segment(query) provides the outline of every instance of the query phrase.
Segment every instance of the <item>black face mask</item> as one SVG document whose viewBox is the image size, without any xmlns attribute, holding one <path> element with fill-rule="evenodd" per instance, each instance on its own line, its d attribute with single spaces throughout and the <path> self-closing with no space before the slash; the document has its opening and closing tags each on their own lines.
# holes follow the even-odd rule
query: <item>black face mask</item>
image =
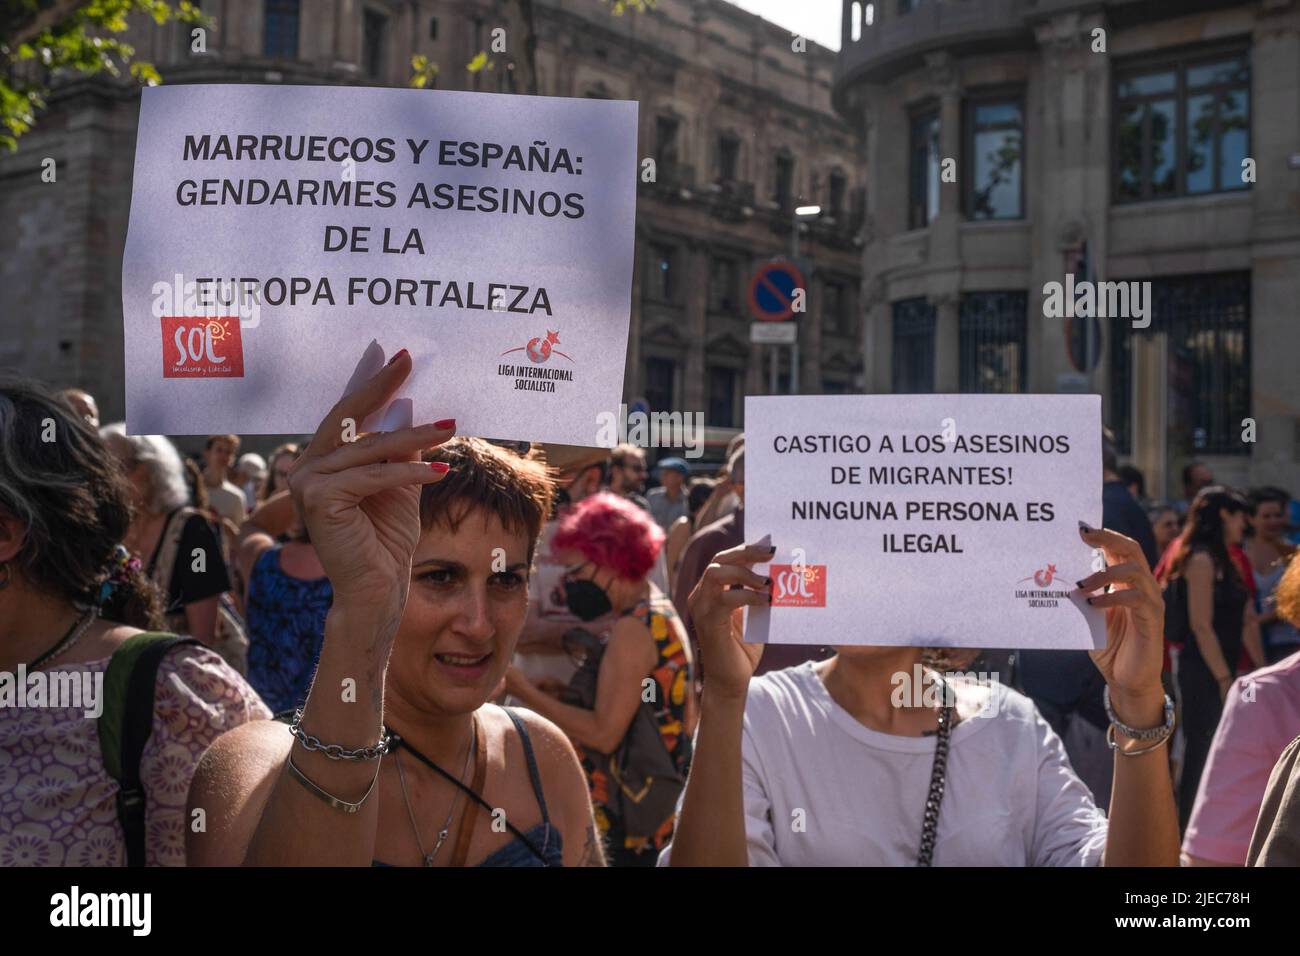
<svg viewBox="0 0 1300 956">
<path fill-rule="evenodd" d="M 563 582 L 566 606 L 575 616 L 584 621 L 592 621 L 609 613 L 612 609 L 612 604 L 606 592 L 591 580 L 573 580 Z"/>
</svg>

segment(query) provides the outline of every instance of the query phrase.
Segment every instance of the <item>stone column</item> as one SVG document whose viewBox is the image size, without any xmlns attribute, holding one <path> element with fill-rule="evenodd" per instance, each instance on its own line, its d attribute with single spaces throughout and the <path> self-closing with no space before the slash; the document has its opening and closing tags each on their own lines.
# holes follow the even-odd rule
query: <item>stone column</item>
<svg viewBox="0 0 1300 956">
<path fill-rule="evenodd" d="M 1262 4 L 1252 40 L 1252 156 L 1256 161 L 1256 182 L 1250 186 L 1254 222 L 1251 273 L 1251 416 L 1256 420 L 1256 443 L 1250 447 L 1251 484 L 1275 484 L 1296 493 L 1300 486 L 1300 380 L 1295 373 L 1295 304 L 1300 301 L 1300 270 L 1296 269 L 1298 221 L 1296 205 L 1297 171 L 1288 169 L 1287 156 L 1296 151 L 1296 117 L 1300 115 L 1300 78 L 1295 67 L 1300 60 L 1300 33 L 1294 0 L 1272 0 Z M 1240 421 L 1230 424 L 1239 431 Z"/>
<path fill-rule="evenodd" d="M 335 39 L 334 56 L 336 63 L 349 65 L 354 69 L 359 69 L 361 60 L 360 51 L 360 23 L 361 13 L 356 0 L 337 0 L 337 21 L 338 27 Z"/>
<path fill-rule="evenodd" d="M 960 260 L 959 229 L 962 217 L 961 208 L 961 190 L 969 171 L 961 169 L 962 91 L 957 68 L 947 52 L 939 52 L 926 55 L 929 84 L 939 101 L 939 137 L 941 164 L 950 158 L 958 161 L 956 183 L 939 182 L 939 214 L 929 227 L 928 248 L 927 256 L 930 265 L 947 265 L 958 269 Z"/>
<path fill-rule="evenodd" d="M 890 306 L 885 297 L 885 282 L 879 277 L 864 277 L 860 285 L 859 300 L 863 318 L 863 361 L 864 377 L 863 392 L 868 393 L 892 393 L 892 315 Z"/>
<path fill-rule="evenodd" d="M 684 337 L 688 342 L 681 400 L 683 409 L 705 408 L 706 384 L 705 344 L 707 332 L 707 299 L 709 264 L 709 249 L 702 241 L 690 240 L 687 244 L 686 280 L 684 294 Z"/>
<path fill-rule="evenodd" d="M 1034 35 L 1041 49 L 1039 79 L 1027 92 L 1025 107 L 1025 184 L 1026 217 L 1036 226 L 1032 244 L 1035 252 L 1028 293 L 1028 390 L 1038 392 L 1055 392 L 1060 374 L 1075 373 L 1065 348 L 1065 319 L 1046 319 L 1042 308 L 1044 283 L 1065 281 L 1067 256 L 1086 242 L 1096 280 L 1107 279 L 1106 238 L 1110 200 L 1110 105 L 1109 54 L 1092 50 L 1092 31 L 1106 25 L 1102 15 L 1074 13 L 1061 14 L 1039 24 Z M 1094 371 L 1091 380 L 1095 389 L 1103 390 L 1103 378 Z M 1111 330 L 1103 328 L 1103 343 Z"/>
<path fill-rule="evenodd" d="M 960 354 L 959 295 L 955 292 L 943 292 L 929 298 L 935 309 L 935 328 L 934 385 L 936 393 L 954 393 L 960 391 Z"/>
</svg>

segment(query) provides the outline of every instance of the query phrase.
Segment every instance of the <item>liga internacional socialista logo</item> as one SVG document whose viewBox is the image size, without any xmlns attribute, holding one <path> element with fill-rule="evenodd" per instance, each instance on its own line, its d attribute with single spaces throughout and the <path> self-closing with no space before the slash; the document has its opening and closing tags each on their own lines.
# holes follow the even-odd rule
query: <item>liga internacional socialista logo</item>
<svg viewBox="0 0 1300 956">
<path fill-rule="evenodd" d="M 558 357 L 573 365 L 573 358 L 556 348 L 560 343 L 559 331 L 547 330 L 545 336 L 532 337 L 525 345 L 506 350 L 501 356 L 524 352 L 530 364 L 517 364 L 499 363 L 497 375 L 515 378 L 515 389 L 554 393 L 558 382 L 573 382 L 573 370 L 563 367 L 556 367 L 562 364 L 548 365 L 554 357 Z"/>
<path fill-rule="evenodd" d="M 1058 574 L 1057 566 L 1049 562 L 1045 568 L 1036 569 L 1033 574 L 1025 577 L 1016 582 L 1018 585 L 1031 580 L 1036 585 L 1036 589 L 1016 589 L 1014 595 L 1016 599 L 1026 601 L 1029 608 L 1057 607 L 1062 599 L 1069 599 L 1070 590 L 1049 589 Z"/>
<path fill-rule="evenodd" d="M 244 369 L 240 319 L 238 315 L 225 317 L 185 316 L 162 316 L 163 378 L 218 377 L 244 377 Z"/>
<path fill-rule="evenodd" d="M 826 565 L 773 565 L 769 566 L 769 575 L 773 581 L 773 606 L 796 607 L 826 607 Z"/>
</svg>

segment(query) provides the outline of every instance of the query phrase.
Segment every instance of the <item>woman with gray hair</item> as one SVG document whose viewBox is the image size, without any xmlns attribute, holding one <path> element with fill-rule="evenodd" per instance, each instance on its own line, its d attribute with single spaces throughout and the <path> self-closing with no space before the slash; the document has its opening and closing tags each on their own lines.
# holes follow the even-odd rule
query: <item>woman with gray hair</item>
<svg viewBox="0 0 1300 956">
<path fill-rule="evenodd" d="M 218 624 L 221 596 L 232 588 L 217 532 L 203 515 L 189 506 L 189 495 L 180 454 L 166 437 L 155 435 L 127 436 L 123 422 L 102 427 L 101 436 L 117 457 L 133 491 L 134 514 L 123 545 L 144 564 L 145 573 L 157 583 L 165 595 L 168 628 L 191 636 L 230 659 L 230 649 L 218 646 Z M 238 653 L 232 663 L 239 669 Z"/>
</svg>

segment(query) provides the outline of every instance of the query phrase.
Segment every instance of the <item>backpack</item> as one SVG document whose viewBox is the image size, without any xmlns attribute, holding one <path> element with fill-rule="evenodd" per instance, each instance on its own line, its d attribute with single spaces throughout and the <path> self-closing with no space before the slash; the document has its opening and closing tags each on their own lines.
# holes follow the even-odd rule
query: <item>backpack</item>
<svg viewBox="0 0 1300 956">
<path fill-rule="evenodd" d="M 652 841 L 666 821 L 674 815 L 685 781 L 668 751 L 659 730 L 653 705 L 643 700 L 626 734 L 614 752 L 607 755 L 588 750 L 587 755 L 596 770 L 604 773 L 611 782 L 607 802 L 610 810 L 620 818 L 627 836 Z M 564 632 L 562 642 L 571 659 L 580 663 L 563 697 L 563 702 L 594 711 L 599 669 L 607 645 L 600 637 L 581 627 L 576 627 Z"/>
<path fill-rule="evenodd" d="M 163 633 L 142 633 L 130 637 L 114 651 L 105 673 L 102 711 L 96 723 L 103 762 L 107 772 L 119 785 L 116 801 L 117 816 L 125 838 L 127 865 L 133 867 L 145 866 L 145 794 L 140 774 L 140 761 L 152 730 L 157 672 L 163 658 L 174 647 L 185 645 L 204 646 L 196 640 Z"/>
</svg>

